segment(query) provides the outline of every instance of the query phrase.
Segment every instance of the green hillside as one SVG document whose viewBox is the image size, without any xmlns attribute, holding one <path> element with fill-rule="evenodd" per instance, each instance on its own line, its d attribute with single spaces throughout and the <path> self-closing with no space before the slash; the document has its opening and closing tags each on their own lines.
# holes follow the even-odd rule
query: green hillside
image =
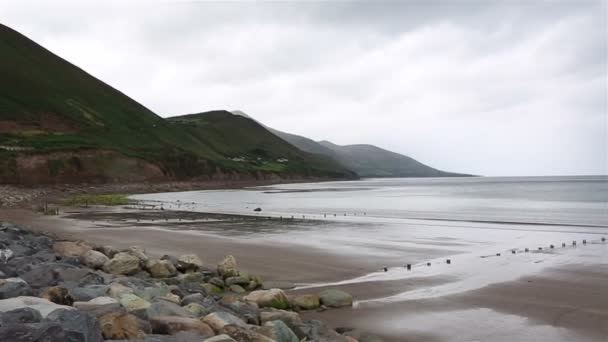
<svg viewBox="0 0 608 342">
<path fill-rule="evenodd" d="M 232 134 L 218 135 L 208 138 L 199 132 L 193 132 L 165 120 L 129 97 L 52 53 L 16 31 L 0 24 L 0 183 L 83 182 L 103 182 L 154 179 L 173 179 L 208 178 L 215 174 L 237 171 L 255 175 L 261 168 L 248 166 L 229 160 L 232 152 L 218 146 L 231 146 Z M 328 176 L 344 175 L 342 168 L 295 165 L 287 172 Z M 228 134 L 232 131 L 227 127 L 221 126 Z"/>
<path fill-rule="evenodd" d="M 316 175 L 327 174 L 337 177 L 350 176 L 354 178 L 354 174 L 331 159 L 320 155 L 313 155 L 302 151 L 270 132 L 263 126 L 252 119 L 223 110 L 214 111 L 167 118 L 172 123 L 182 131 L 188 133 L 208 146 L 216 153 L 230 159 L 240 168 L 277 172 L 302 173 L 309 175 Z"/>
<path fill-rule="evenodd" d="M 441 171 L 421 163 L 412 158 L 371 145 L 363 144 L 350 145 L 340 146 L 327 141 L 320 141 L 320 145 L 331 150 L 335 158 L 346 167 L 356 171 L 362 177 L 446 177 L 469 176 L 460 174 Z"/>
</svg>

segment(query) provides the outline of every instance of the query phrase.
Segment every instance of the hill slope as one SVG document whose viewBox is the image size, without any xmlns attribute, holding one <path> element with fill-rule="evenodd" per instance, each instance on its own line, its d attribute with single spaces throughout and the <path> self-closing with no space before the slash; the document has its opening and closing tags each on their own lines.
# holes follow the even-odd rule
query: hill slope
<svg viewBox="0 0 608 342">
<path fill-rule="evenodd" d="M 469 175 L 446 172 L 438 170 L 419 162 L 412 158 L 371 145 L 363 144 L 350 145 L 340 146 L 327 141 L 321 141 L 319 144 L 331 150 L 335 158 L 348 168 L 356 171 L 362 177 L 444 177 L 467 176 Z"/>
<path fill-rule="evenodd" d="M 363 144 L 340 146 L 327 141 L 318 142 L 308 138 L 266 127 L 269 131 L 303 151 L 326 156 L 338 162 L 345 167 L 355 172 L 362 177 L 446 177 L 469 176 L 468 175 L 441 171 L 421 163 L 412 158 L 371 145 Z M 233 111 L 233 113 L 247 117 L 248 115 L 240 111 Z"/>
<path fill-rule="evenodd" d="M 222 110 L 172 117 L 167 119 L 181 130 L 188 133 L 208 146 L 216 153 L 227 157 L 237 164 L 240 168 L 283 173 L 282 172 L 321 176 L 325 174 L 335 177 L 354 177 L 356 175 L 329 158 L 323 156 L 310 154 L 302 151 L 273 134 L 257 122 L 247 117 Z"/>
<path fill-rule="evenodd" d="M 227 158 L 216 148 L 212 149 L 201 135 L 194 135 L 165 120 L 134 100 L 52 53 L 16 31 L 0 24 L 0 183 L 50 183 L 97 182 L 182 179 L 223 177 L 236 171 L 245 172 L 254 177 L 259 177 L 259 169 L 244 167 Z M 301 170 L 325 177 L 324 170 L 313 167 Z M 334 169 L 328 166 L 330 175 L 342 174 L 343 168 Z M 231 140 L 228 134 L 213 140 Z"/>
</svg>

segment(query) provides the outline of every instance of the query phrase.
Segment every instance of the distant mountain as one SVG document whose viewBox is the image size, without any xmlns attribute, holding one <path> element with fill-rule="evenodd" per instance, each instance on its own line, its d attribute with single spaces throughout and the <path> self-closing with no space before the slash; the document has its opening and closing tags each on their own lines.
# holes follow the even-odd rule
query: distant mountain
<svg viewBox="0 0 608 342">
<path fill-rule="evenodd" d="M 305 137 L 276 130 L 269 127 L 265 127 L 270 131 L 279 137 L 300 149 L 307 152 L 327 156 L 338 162 L 346 168 L 354 171 L 361 177 L 446 177 L 469 176 L 464 174 L 454 173 L 438 170 L 419 162 L 412 158 L 371 145 L 363 144 L 340 146 L 327 141 L 322 141 L 318 142 Z M 233 111 L 233 113 L 251 118 L 241 111 Z"/>
<path fill-rule="evenodd" d="M 332 159 L 325 156 L 308 153 L 297 148 L 269 131 L 263 126 L 245 115 L 232 113 L 224 110 L 213 111 L 166 118 L 182 132 L 187 132 L 210 148 L 214 153 L 224 156 L 232 161 L 232 168 L 292 174 L 355 178 L 357 175 Z"/>
<path fill-rule="evenodd" d="M 280 168 L 236 162 L 233 158 L 242 150 L 231 150 L 237 133 L 240 139 L 247 135 L 245 130 L 252 129 L 251 136 L 259 133 L 259 127 L 245 126 L 224 117 L 213 122 L 222 134 L 212 131 L 185 129 L 184 124 L 165 120 L 137 102 L 10 28 L 0 24 L 0 183 L 38 184 L 53 183 L 152 181 L 205 179 L 289 177 L 349 177 L 353 175 L 335 162 L 308 155 L 300 151 L 290 152 L 295 164 L 286 161 Z M 291 146 L 283 142 L 289 148 L 279 149 L 278 143 L 272 146 L 272 153 L 287 153 Z M 221 123 L 222 119 L 240 126 L 230 127 Z M 262 145 L 258 152 L 266 151 Z M 241 142 L 244 146 L 252 141 Z"/>
</svg>

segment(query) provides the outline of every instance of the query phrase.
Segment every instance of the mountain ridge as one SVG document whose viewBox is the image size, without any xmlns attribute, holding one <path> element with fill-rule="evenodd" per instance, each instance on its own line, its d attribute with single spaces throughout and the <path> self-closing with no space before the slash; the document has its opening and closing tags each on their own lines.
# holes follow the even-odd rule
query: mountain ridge
<svg viewBox="0 0 608 342">
<path fill-rule="evenodd" d="M 338 145 L 326 140 L 318 141 L 299 135 L 284 132 L 264 125 L 269 131 L 300 149 L 307 152 L 311 153 L 324 155 L 337 161 L 345 167 L 355 172 L 362 177 L 465 177 L 473 175 L 442 171 L 431 167 L 420 162 L 410 157 L 369 144 Z M 251 116 L 239 110 L 236 110 L 231 112 L 255 120 Z"/>
</svg>

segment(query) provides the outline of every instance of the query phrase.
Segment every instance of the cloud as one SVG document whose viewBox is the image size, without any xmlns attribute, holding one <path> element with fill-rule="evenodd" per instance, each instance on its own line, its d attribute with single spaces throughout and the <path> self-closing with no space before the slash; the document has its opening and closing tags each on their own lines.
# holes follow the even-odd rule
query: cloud
<svg viewBox="0 0 608 342">
<path fill-rule="evenodd" d="M 607 24 L 606 1 L 478 1 L 267 3 L 211 3 L 195 1 L 117 2 L 56 2 L 27 1 L 14 4 L 0 4 L 0 21 L 16 29 L 164 116 L 218 109 L 239 109 L 275 128 L 341 144 L 371 143 L 406 154 L 441 169 L 491 175 L 608 174 L 607 71 Z"/>
</svg>

